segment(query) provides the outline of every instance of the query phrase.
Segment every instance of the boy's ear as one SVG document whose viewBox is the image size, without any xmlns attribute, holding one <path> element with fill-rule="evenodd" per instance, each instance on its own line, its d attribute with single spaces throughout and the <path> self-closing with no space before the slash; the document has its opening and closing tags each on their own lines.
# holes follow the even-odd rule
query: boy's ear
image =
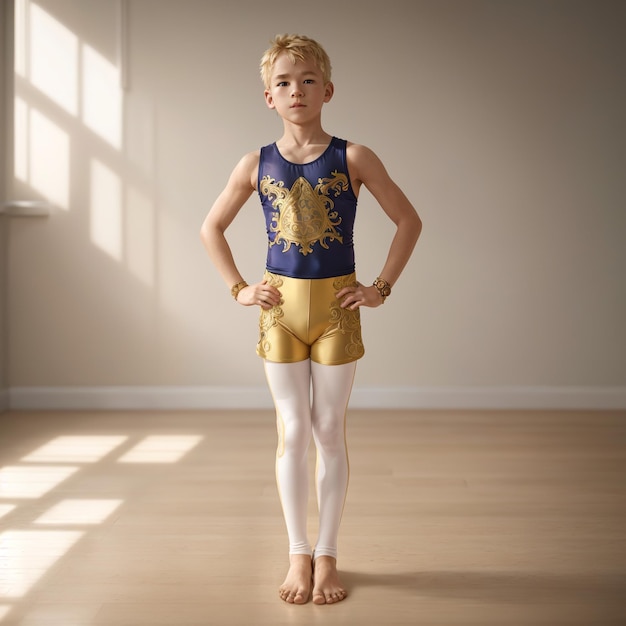
<svg viewBox="0 0 626 626">
<path fill-rule="evenodd" d="M 334 93 L 334 85 L 332 82 L 328 82 L 325 87 L 325 95 L 324 102 L 329 102 L 331 99 Z"/>
<path fill-rule="evenodd" d="M 273 98 L 270 91 L 265 89 L 264 93 L 264 97 L 268 108 L 273 109 L 275 108 L 275 105 L 273 101 Z"/>
</svg>

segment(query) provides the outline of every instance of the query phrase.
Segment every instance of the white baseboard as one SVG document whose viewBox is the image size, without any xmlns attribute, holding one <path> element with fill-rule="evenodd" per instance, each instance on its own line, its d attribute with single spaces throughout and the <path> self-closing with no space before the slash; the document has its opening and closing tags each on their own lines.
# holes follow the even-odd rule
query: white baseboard
<svg viewBox="0 0 626 626">
<path fill-rule="evenodd" d="M 626 387 L 545 387 L 512 386 L 508 387 L 442 387 L 354 388 L 349 407 L 357 409 L 417 409 L 572 410 L 626 410 Z M 200 410 L 223 409 L 272 409 L 271 397 L 266 387 L 15 387 L 7 390 L 5 403 L 10 410 Z"/>
</svg>

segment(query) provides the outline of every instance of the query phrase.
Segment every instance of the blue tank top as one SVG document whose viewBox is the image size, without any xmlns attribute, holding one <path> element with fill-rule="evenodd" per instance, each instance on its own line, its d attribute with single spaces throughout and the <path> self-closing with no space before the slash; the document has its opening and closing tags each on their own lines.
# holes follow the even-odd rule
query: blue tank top
<svg viewBox="0 0 626 626">
<path fill-rule="evenodd" d="M 280 153 L 275 143 L 261 148 L 258 177 L 258 191 L 265 216 L 268 239 L 267 270 L 273 273 L 302 279 L 328 278 L 352 273 L 355 268 L 353 230 L 356 213 L 357 199 L 350 182 L 347 165 L 345 140 L 334 137 L 322 155 L 310 163 L 298 164 L 287 161 Z"/>
</svg>

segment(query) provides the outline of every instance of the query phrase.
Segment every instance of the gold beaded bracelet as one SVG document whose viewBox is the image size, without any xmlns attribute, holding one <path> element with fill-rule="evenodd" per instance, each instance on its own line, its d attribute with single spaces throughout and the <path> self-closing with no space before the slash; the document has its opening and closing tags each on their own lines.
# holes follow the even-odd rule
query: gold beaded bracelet
<svg viewBox="0 0 626 626">
<path fill-rule="evenodd" d="M 245 281 L 240 281 L 240 282 L 234 285 L 231 289 L 231 294 L 236 301 L 241 290 L 248 286 L 247 282 Z"/>
<path fill-rule="evenodd" d="M 378 276 L 374 282 L 373 281 L 373 286 L 377 289 L 380 294 L 382 298 L 382 302 L 384 303 L 386 299 L 391 293 L 391 286 L 389 282 L 379 277 Z"/>
</svg>

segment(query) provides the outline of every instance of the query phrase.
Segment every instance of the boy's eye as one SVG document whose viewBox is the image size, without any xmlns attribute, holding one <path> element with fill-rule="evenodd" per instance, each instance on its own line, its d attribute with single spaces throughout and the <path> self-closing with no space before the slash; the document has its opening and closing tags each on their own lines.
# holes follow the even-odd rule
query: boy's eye
<svg viewBox="0 0 626 626">
<path fill-rule="evenodd" d="M 277 85 L 278 87 L 282 87 L 287 86 L 287 82 L 285 81 L 280 81 Z"/>
<path fill-rule="evenodd" d="M 304 82 L 306 84 L 312 84 L 314 83 L 314 79 L 305 79 Z"/>
</svg>

